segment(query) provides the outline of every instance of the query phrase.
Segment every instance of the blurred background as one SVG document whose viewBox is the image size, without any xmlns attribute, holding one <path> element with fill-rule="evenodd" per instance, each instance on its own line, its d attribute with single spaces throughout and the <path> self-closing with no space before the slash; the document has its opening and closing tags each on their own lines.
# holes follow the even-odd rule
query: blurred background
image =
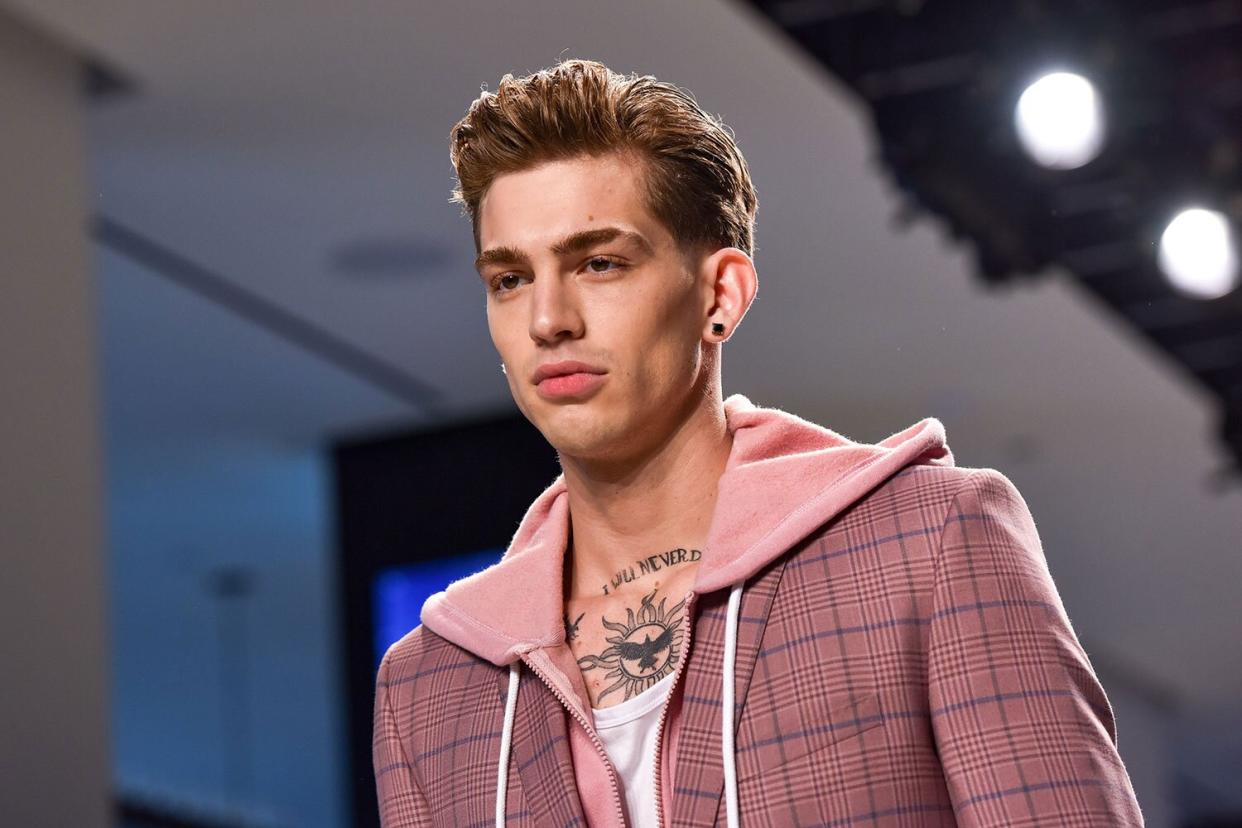
<svg viewBox="0 0 1242 828">
<path fill-rule="evenodd" d="M 1242 222 L 1242 2 L 818 0 L 585 3 L 70 0 L 0 0 L 0 363 L 3 373 L 0 443 L 0 705 L 0 824 L 7 826 L 344 826 L 376 824 L 369 746 L 374 669 L 385 647 L 415 624 L 424 596 L 499 557 L 528 504 L 559 472 L 553 451 L 516 411 L 489 339 L 468 222 L 449 201 L 448 131 L 483 87 L 577 56 L 680 84 L 734 130 L 758 187 L 758 299 L 724 353 L 724 391 L 794 412 L 859 441 L 874 442 L 928 415 L 942 419 L 958 465 L 1002 470 L 1029 502 L 1063 601 L 1117 713 L 1120 747 L 1150 826 L 1242 826 L 1242 309 L 1237 244 Z"/>
</svg>

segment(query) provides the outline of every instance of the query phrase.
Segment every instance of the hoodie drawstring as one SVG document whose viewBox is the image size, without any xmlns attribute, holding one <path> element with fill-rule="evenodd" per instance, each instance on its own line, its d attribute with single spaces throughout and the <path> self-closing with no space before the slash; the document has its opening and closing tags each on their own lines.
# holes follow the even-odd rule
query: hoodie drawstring
<svg viewBox="0 0 1242 828">
<path fill-rule="evenodd" d="M 739 826 L 733 723 L 735 718 L 735 661 L 740 605 L 744 580 L 731 587 L 727 610 L 722 677 L 722 757 L 726 802 L 727 824 L 731 828 Z M 496 828 L 504 828 L 505 804 L 507 785 L 507 776 L 519 682 L 520 660 L 511 663 L 497 778 L 496 809 Z"/>
<path fill-rule="evenodd" d="M 735 661 L 740 600 L 744 581 L 740 581 L 731 588 L 727 610 L 722 681 L 722 759 L 726 800 L 727 825 L 732 828 L 739 825 L 738 801 L 734 747 L 735 693 Z"/>
<path fill-rule="evenodd" d="M 510 664 L 510 671 L 507 698 L 504 716 L 497 781 L 496 808 L 495 816 L 497 828 L 504 828 L 505 820 L 505 803 L 507 787 L 507 776 L 519 682 L 520 659 Z"/>
</svg>

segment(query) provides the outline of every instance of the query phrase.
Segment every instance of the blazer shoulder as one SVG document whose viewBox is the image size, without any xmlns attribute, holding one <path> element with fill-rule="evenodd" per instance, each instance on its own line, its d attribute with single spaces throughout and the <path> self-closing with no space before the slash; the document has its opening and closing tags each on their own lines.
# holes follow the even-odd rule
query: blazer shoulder
<svg viewBox="0 0 1242 828">
<path fill-rule="evenodd" d="M 905 467 L 885 480 L 881 486 L 891 488 L 893 492 L 903 497 L 914 498 L 926 506 L 932 506 L 941 501 L 946 508 L 967 480 L 976 473 L 985 470 L 971 467 L 919 464 Z"/>
<path fill-rule="evenodd" d="M 920 516 L 929 529 L 935 523 L 944 526 L 951 522 L 955 513 L 965 510 L 969 512 L 986 511 L 1019 516 L 1030 514 L 1026 503 L 1015 484 L 999 470 L 989 467 L 943 466 L 925 464 L 906 467 L 888 479 L 881 487 L 889 490 L 884 497 L 867 497 L 868 501 Z"/>
<path fill-rule="evenodd" d="M 393 669 L 404 663 L 420 658 L 427 651 L 429 642 L 429 633 L 423 625 L 419 624 L 389 646 L 383 657 L 382 662 Z"/>
<path fill-rule="evenodd" d="M 925 464 L 906 467 L 891 478 L 893 483 L 907 489 L 917 489 L 926 495 L 945 498 L 946 505 L 968 488 L 984 488 L 989 494 L 994 489 L 1017 491 L 1016 486 L 1005 474 L 996 469 L 989 467 L 944 466 Z"/>
<path fill-rule="evenodd" d="M 436 672 L 437 667 L 479 658 L 419 624 L 391 645 L 386 651 L 380 664 L 378 680 L 379 685 L 407 684 L 415 680 L 418 676 Z"/>
</svg>

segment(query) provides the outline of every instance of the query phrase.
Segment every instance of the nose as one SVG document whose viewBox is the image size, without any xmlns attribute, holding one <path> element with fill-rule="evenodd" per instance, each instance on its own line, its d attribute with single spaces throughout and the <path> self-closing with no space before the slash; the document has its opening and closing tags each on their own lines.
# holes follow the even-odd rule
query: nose
<svg viewBox="0 0 1242 828">
<path fill-rule="evenodd" d="M 529 332 L 532 339 L 538 344 L 553 344 L 564 338 L 576 338 L 582 335 L 583 321 L 573 287 L 564 283 L 556 274 L 536 278 L 531 287 L 532 297 Z"/>
</svg>

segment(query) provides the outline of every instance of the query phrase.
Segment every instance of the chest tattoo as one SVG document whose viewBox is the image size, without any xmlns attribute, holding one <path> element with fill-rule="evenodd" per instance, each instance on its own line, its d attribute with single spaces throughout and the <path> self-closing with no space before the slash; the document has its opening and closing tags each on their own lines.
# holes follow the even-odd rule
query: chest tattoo
<svg viewBox="0 0 1242 828">
<path fill-rule="evenodd" d="M 591 670 L 605 670 L 604 679 L 614 681 L 598 695 L 598 701 L 620 689 L 626 700 L 644 691 L 675 670 L 682 655 L 682 622 L 686 601 L 684 597 L 672 607 L 666 608 L 667 596 L 660 598 L 658 606 L 654 603 L 658 588 L 642 598 L 638 608 L 626 607 L 625 622 L 611 620 L 606 616 L 601 617 L 602 625 L 616 634 L 605 639 L 611 645 L 597 655 L 586 655 L 578 659 L 578 666 L 585 673 Z"/>
</svg>

